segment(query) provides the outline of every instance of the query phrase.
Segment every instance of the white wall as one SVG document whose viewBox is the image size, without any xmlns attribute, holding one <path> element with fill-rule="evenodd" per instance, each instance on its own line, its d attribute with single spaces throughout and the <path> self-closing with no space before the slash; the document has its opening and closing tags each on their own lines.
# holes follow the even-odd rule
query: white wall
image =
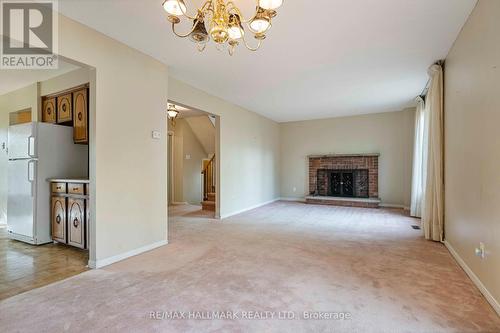
<svg viewBox="0 0 500 333">
<path fill-rule="evenodd" d="M 220 116 L 220 153 L 218 157 L 220 162 L 220 215 L 224 217 L 245 209 L 256 206 L 275 199 L 279 197 L 279 136 L 280 128 L 278 124 L 273 121 L 199 90 L 173 78 L 169 78 L 169 100 Z"/>
<path fill-rule="evenodd" d="M 166 157 L 166 109 L 168 85 L 168 71 L 166 66 L 150 57 L 85 26 L 60 15 L 59 20 L 59 50 L 61 55 L 95 68 L 95 81 L 96 93 L 91 93 L 90 132 L 90 156 L 91 160 L 90 177 L 92 183 L 91 192 L 91 204 L 94 227 L 92 233 L 95 237 L 93 264 L 99 265 L 111 262 L 129 254 L 138 252 L 165 243 L 167 238 Z M 151 133 L 154 129 L 161 133 L 161 140 L 153 140 Z"/>
<path fill-rule="evenodd" d="M 208 155 L 185 119 L 177 119 L 175 127 L 170 126 L 169 130 L 174 133 L 174 180 L 174 197 L 172 201 L 176 203 L 187 203 L 195 205 L 200 205 L 202 198 L 202 180 L 201 182 L 202 161 L 208 157 Z M 189 160 L 186 155 L 190 156 Z"/>
<path fill-rule="evenodd" d="M 199 142 L 203 147 L 204 151 L 207 153 L 207 157 L 210 154 L 215 154 L 215 149 L 216 133 L 215 127 L 207 115 L 202 116 L 188 117 L 185 120 L 191 128 L 195 136 Z"/>
<path fill-rule="evenodd" d="M 448 242 L 496 300 L 497 310 L 500 314 L 500 133 L 499 128 L 500 118 L 500 0 L 480 0 L 456 41 L 446 60 L 445 71 L 445 237 Z M 484 261 L 474 255 L 474 249 L 479 246 L 479 242 L 485 242 L 488 255 Z"/>
<path fill-rule="evenodd" d="M 82 85 L 91 82 L 92 78 L 92 70 L 88 68 L 80 68 L 67 73 L 45 81 L 40 82 L 40 96 L 44 96 L 60 92 L 61 91 Z"/>
<path fill-rule="evenodd" d="M 408 207 L 410 200 L 411 170 L 414 128 L 414 108 L 402 111 L 367 115 L 285 123 L 281 124 L 281 196 L 287 198 L 303 198 L 309 194 L 308 175 L 308 155 L 342 153 L 348 154 L 357 153 L 380 153 L 379 162 L 379 194 L 383 204 Z"/>
<path fill-rule="evenodd" d="M 38 106 L 39 102 L 38 95 L 38 84 L 34 83 L 32 85 L 0 96 L 0 224 L 6 224 L 8 183 L 7 172 L 8 174 L 8 165 L 7 144 L 9 120 L 9 113 L 31 108 L 32 110 L 32 120 L 35 119 L 38 112 Z"/>
</svg>

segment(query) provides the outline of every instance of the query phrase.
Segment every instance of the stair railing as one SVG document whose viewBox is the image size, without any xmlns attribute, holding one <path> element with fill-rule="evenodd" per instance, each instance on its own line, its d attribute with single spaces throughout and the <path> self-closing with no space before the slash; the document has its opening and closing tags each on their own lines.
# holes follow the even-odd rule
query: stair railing
<svg viewBox="0 0 500 333">
<path fill-rule="evenodd" d="M 210 160 L 205 166 L 202 172 L 203 178 L 203 200 L 206 201 L 208 200 L 208 194 L 211 193 L 215 193 L 216 189 L 216 178 L 215 157 L 215 153 L 212 158 Z"/>
</svg>

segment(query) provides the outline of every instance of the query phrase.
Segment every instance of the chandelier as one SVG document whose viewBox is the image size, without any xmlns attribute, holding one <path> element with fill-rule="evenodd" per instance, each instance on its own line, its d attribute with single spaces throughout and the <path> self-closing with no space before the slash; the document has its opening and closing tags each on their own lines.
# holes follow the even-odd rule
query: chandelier
<svg viewBox="0 0 500 333">
<path fill-rule="evenodd" d="M 187 8 L 183 0 L 164 0 L 163 7 L 169 15 L 168 19 L 172 26 L 173 33 L 177 36 L 183 38 L 187 37 L 197 44 L 198 51 L 202 52 L 211 38 L 216 44 L 218 49 L 221 50 L 227 46 L 229 54 L 233 55 L 237 46 L 241 43 L 248 49 L 252 51 L 257 51 L 266 37 L 266 34 L 272 25 L 271 21 L 277 14 L 276 10 L 283 4 L 283 0 L 256 0 L 257 4 L 255 12 L 252 17 L 245 19 L 240 10 L 232 1 L 218 0 L 207 0 L 197 11 L 196 15 L 188 15 Z M 176 25 L 181 22 L 181 18 L 185 18 L 192 21 L 192 27 L 190 31 L 184 34 L 179 34 L 176 30 Z M 256 45 L 252 46 L 247 42 L 246 33 L 244 26 L 247 25 L 248 30 L 253 36 L 256 41 Z M 208 22 L 208 32 L 206 26 L 204 22 Z"/>
<path fill-rule="evenodd" d="M 169 103 L 168 102 L 167 111 L 167 115 L 168 119 L 170 119 L 172 126 L 176 126 L 175 125 L 176 120 L 179 115 L 179 111 L 177 109 L 176 105 Z"/>
</svg>

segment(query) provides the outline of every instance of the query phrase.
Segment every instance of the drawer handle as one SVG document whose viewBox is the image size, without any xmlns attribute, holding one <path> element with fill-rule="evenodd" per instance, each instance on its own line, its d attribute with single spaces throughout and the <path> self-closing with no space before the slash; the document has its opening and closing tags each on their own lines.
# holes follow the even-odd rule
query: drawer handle
<svg viewBox="0 0 500 333">
<path fill-rule="evenodd" d="M 73 188 L 73 191 L 78 191 L 79 189 L 80 188 L 77 187 Z"/>
<path fill-rule="evenodd" d="M 56 188 L 57 190 L 61 190 L 63 188 L 61 186 L 57 186 Z"/>
<path fill-rule="evenodd" d="M 83 117 L 83 115 L 80 111 L 78 114 L 78 120 L 80 120 L 81 121 Z"/>
<path fill-rule="evenodd" d="M 80 223 L 79 222 L 78 218 L 75 218 L 73 221 L 73 225 L 76 229 L 78 227 Z"/>
<path fill-rule="evenodd" d="M 60 215 L 57 215 L 56 219 L 56 223 L 59 224 L 60 224 L 61 220 L 61 219 Z"/>
</svg>

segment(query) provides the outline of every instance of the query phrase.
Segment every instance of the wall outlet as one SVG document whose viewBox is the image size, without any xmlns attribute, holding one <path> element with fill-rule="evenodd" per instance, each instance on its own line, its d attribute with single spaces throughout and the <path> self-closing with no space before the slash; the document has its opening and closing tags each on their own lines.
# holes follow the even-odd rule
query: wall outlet
<svg viewBox="0 0 500 333">
<path fill-rule="evenodd" d="M 475 255 L 483 259 L 485 258 L 486 254 L 485 244 L 482 242 L 480 242 L 479 247 L 475 249 Z"/>
<path fill-rule="evenodd" d="M 192 155 L 189 154 L 185 155 L 185 159 L 188 160 L 192 159 L 191 158 L 191 156 Z"/>
</svg>

